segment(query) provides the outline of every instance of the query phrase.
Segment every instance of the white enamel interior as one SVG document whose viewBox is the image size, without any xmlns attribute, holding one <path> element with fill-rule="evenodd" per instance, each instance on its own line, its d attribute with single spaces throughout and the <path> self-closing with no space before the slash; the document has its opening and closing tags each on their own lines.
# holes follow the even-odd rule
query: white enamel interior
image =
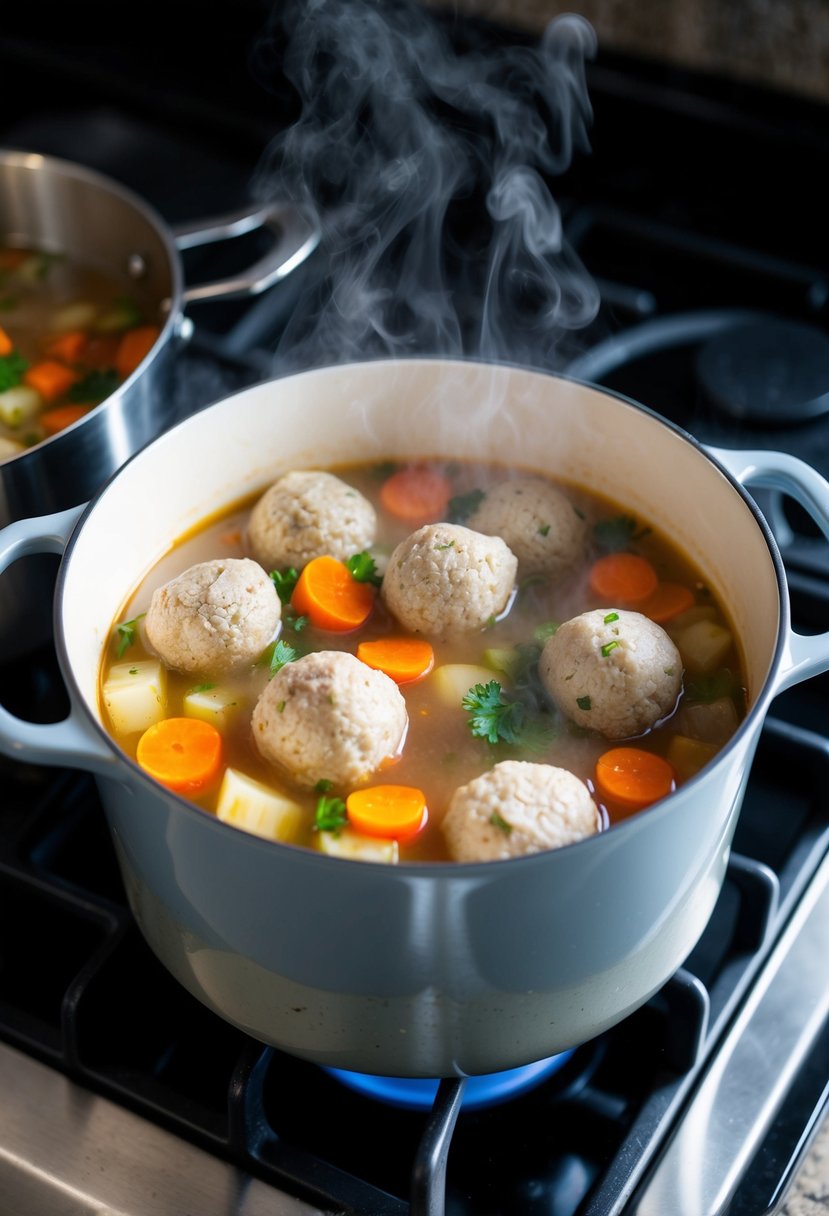
<svg viewBox="0 0 829 1216">
<path fill-rule="evenodd" d="M 741 642 L 753 702 L 768 677 L 780 622 L 779 592 L 768 544 L 748 505 L 722 472 L 692 443 L 648 413 L 593 388 L 546 375 L 495 365 L 430 360 L 377 362 L 317 370 L 258 385 L 201 411 L 151 444 L 122 469 L 97 500 L 73 545 L 60 607 L 67 653 L 78 689 L 97 718 L 97 678 L 102 649 L 126 599 L 150 567 L 183 534 L 208 515 L 265 486 L 281 471 L 291 467 L 325 467 L 359 460 L 437 456 L 491 459 L 524 466 L 596 490 L 672 536 L 704 573 L 729 612 Z"/>
</svg>

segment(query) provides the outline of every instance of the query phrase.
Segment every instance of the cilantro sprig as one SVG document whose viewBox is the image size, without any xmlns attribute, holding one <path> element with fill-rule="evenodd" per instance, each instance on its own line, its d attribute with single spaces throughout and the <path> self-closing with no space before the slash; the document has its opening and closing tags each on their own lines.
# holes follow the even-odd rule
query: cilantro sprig
<svg viewBox="0 0 829 1216">
<path fill-rule="evenodd" d="M 284 604 L 289 603 L 299 578 L 299 573 L 295 567 L 287 567 L 282 569 L 270 571 L 269 576 L 274 583 L 280 601 Z"/>
<path fill-rule="evenodd" d="M 314 829 L 320 831 L 330 831 L 338 835 L 347 824 L 347 813 L 345 801 L 338 797 L 324 794 L 319 797 L 316 805 L 314 823 Z"/>
<path fill-rule="evenodd" d="M 136 617 L 128 621 L 117 623 L 114 630 L 114 635 L 117 640 L 117 645 L 116 654 L 117 658 L 121 658 L 127 649 L 135 642 L 138 630 L 139 621 L 147 614 L 142 612 Z"/>
</svg>

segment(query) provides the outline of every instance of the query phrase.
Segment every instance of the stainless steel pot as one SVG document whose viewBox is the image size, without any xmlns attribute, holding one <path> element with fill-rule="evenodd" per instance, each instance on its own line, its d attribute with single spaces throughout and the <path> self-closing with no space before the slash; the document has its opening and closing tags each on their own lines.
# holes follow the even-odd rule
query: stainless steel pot
<svg viewBox="0 0 829 1216">
<path fill-rule="evenodd" d="M 829 632 L 807 638 L 791 631 L 785 574 L 773 537 L 742 483 L 772 484 L 800 500 L 829 535 L 829 485 L 804 463 L 780 453 L 709 450 L 647 410 L 587 385 L 516 368 L 425 360 L 352 365 L 304 373 L 248 389 L 173 427 L 124 466 L 86 510 L 11 525 L 0 536 L 0 570 L 28 548 L 65 549 L 55 599 L 55 636 L 73 709 L 65 723 L 40 727 L 0 712 L 0 750 L 19 759 L 89 768 L 96 776 L 132 909 L 148 942 L 172 973 L 203 1002 L 248 1033 L 318 1063 L 380 1074 L 434 1076 L 495 1071 L 549 1056 L 601 1033 L 645 1001 L 680 965 L 703 931 L 719 893 L 751 761 L 769 703 L 783 689 L 829 667 Z M 279 470 L 403 456 L 465 456 L 521 465 L 593 488 L 664 529 L 699 566 L 730 613 L 744 653 L 750 708 L 738 731 L 713 761 L 668 799 L 590 839 L 563 849 L 490 864 L 376 865 L 344 860 L 267 841 L 231 828 L 160 787 L 122 753 L 100 723 L 99 678 L 102 652 L 128 595 L 171 542 L 210 514 L 267 484 Z"/>
<path fill-rule="evenodd" d="M 290 206 L 275 205 L 205 221 L 188 228 L 171 229 L 143 200 L 121 185 L 87 168 L 52 157 L 18 151 L 0 151 L 0 242 L 64 254 L 140 285 L 143 296 L 157 304 L 162 333 L 139 367 L 120 388 L 77 423 L 18 456 L 0 463 L 0 525 L 34 515 L 43 515 L 85 502 L 125 459 L 174 421 L 172 395 L 168 392 L 172 361 L 188 333 L 184 311 L 190 303 L 257 293 L 266 289 L 302 262 L 317 245 L 317 233 L 305 217 Z M 0 583 L 0 661 L 20 653 L 47 637 L 53 574 L 51 564 L 32 560 Z M 192 246 L 232 238 L 262 226 L 273 232 L 273 245 L 261 260 L 234 278 L 188 287 L 184 285 L 180 252 Z"/>
</svg>

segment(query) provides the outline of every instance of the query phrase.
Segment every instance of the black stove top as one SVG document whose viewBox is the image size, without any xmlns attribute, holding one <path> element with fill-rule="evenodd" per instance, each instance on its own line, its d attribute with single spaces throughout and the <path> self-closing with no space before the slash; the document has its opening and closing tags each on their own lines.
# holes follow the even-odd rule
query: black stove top
<svg viewBox="0 0 829 1216">
<path fill-rule="evenodd" d="M 587 70 L 592 108 L 591 148 L 554 185 L 569 240 L 600 289 L 600 312 L 557 357 L 557 369 L 603 384 L 653 408 L 708 443 L 787 449 L 829 474 L 829 370 L 825 357 L 829 278 L 820 190 L 829 154 L 825 107 L 601 52 Z M 131 919 L 94 782 L 85 775 L 4 762 L 0 847 L 0 1040 L 59 1073 L 273 1188 L 275 1213 L 283 1193 L 327 1212 L 378 1216 L 441 1212 L 443 1154 L 427 1114 L 388 1107 L 346 1088 L 322 1070 L 257 1043 L 215 1017 L 173 981 L 145 946 Z M 449 1146 L 445 1209 L 449 1216 L 608 1216 L 650 1211 L 647 1187 L 673 1129 L 771 960 L 775 944 L 821 869 L 829 844 L 829 677 L 823 676 L 778 697 L 762 734 L 724 886 L 708 929 L 684 966 L 655 998 L 613 1030 L 580 1048 L 547 1081 L 499 1106 L 461 1113 Z M 278 44 L 267 74 L 261 69 L 260 6 L 242 4 L 232 30 L 223 21 L 193 37 L 196 10 L 178 4 L 154 15 L 173 24 L 162 46 L 148 24 L 127 46 L 103 30 L 73 39 L 64 15 L 46 38 L 19 13 L 0 40 L 6 89 L 0 144 L 65 156 L 100 169 L 140 192 L 172 224 L 248 202 L 259 157 L 296 114 L 296 99 L 279 74 Z M 193 310 L 194 335 L 175 372 L 181 416 L 282 367 L 285 326 L 326 281 L 326 263 L 317 259 L 305 277 L 279 285 L 255 304 L 205 305 Z M 820 1026 L 811 1037 L 775 1116 L 761 1125 L 727 1211 L 736 1216 L 775 1212 L 822 1108 L 829 1067 L 829 1037 Z M 769 496 L 790 578 L 794 627 L 805 634 L 825 629 L 829 614 L 826 544 L 800 509 Z M 41 721 L 60 717 L 65 700 L 50 647 L 0 669 L 2 702 Z M 779 353 L 752 393 L 734 387 L 746 334 L 766 334 L 761 349 Z M 506 32 L 438 16 L 458 39 L 506 38 Z M 815 367 L 804 368 L 803 341 L 816 344 Z M 188 277 L 203 271 L 198 251 L 187 262 Z M 761 395 L 773 371 L 783 393 Z"/>
</svg>

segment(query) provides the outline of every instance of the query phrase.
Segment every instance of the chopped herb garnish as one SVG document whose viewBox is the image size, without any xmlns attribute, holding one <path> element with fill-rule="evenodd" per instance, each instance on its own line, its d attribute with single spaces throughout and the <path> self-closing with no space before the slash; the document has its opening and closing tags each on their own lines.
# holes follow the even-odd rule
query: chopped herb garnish
<svg viewBox="0 0 829 1216">
<path fill-rule="evenodd" d="M 538 527 L 538 532 L 541 536 L 545 537 L 549 534 L 550 530 L 550 524 L 545 524 Z"/>
<path fill-rule="evenodd" d="M 66 397 L 73 403 L 99 403 L 112 394 L 120 384 L 120 378 L 116 370 L 108 369 L 95 369 L 71 386 Z"/>
<path fill-rule="evenodd" d="M 437 544 L 433 547 L 438 551 L 447 550 L 455 546 L 455 542 L 456 541 L 452 540 L 448 542 L 443 544 Z"/>
<path fill-rule="evenodd" d="M 590 696 L 584 696 L 576 699 L 576 703 L 579 708 L 584 711 L 590 711 L 592 708 L 592 704 Z"/>
<path fill-rule="evenodd" d="M 620 647 L 620 642 L 616 640 L 613 640 L 601 646 L 601 653 L 602 657 L 609 657 L 613 650 Z"/>
<path fill-rule="evenodd" d="M 640 540 L 652 530 L 648 526 L 639 530 L 635 517 L 622 515 L 612 518 L 598 521 L 593 528 L 593 535 L 595 543 L 600 550 L 607 553 L 625 551 L 636 541 Z"/>
<path fill-rule="evenodd" d="M 604 616 L 603 621 L 604 624 L 609 624 L 619 620 L 619 613 L 614 611 L 609 613 Z"/>
<path fill-rule="evenodd" d="M 135 642 L 139 622 L 147 613 L 143 613 L 129 621 L 116 624 L 114 633 L 118 640 L 118 644 L 116 653 L 118 658 L 122 657 L 127 648 Z"/>
<path fill-rule="evenodd" d="M 525 703 L 520 700 L 506 700 L 499 681 L 490 681 L 486 685 L 476 684 L 463 697 L 462 706 L 470 715 L 468 723 L 471 732 L 474 736 L 483 738 L 492 744 L 502 742 L 526 747 L 532 750 L 542 750 L 552 738 L 552 727 L 531 716 Z"/>
<path fill-rule="evenodd" d="M 315 812 L 314 829 L 320 831 L 331 831 L 338 835 L 347 824 L 347 815 L 346 804 L 341 798 L 322 795 L 318 800 Z"/>
<path fill-rule="evenodd" d="M 449 522 L 460 523 L 471 516 L 481 504 L 486 496 L 483 490 L 476 489 L 464 494 L 450 498 L 447 509 L 447 515 Z"/>
<path fill-rule="evenodd" d="M 290 600 L 299 577 L 299 572 L 293 566 L 279 570 L 274 570 L 270 572 L 270 577 L 274 583 L 280 600 L 283 604 L 287 604 Z"/>
<path fill-rule="evenodd" d="M 369 583 L 378 587 L 382 584 L 382 579 L 378 572 L 374 558 L 369 552 L 363 551 L 346 559 L 345 565 L 356 582 Z"/>
<path fill-rule="evenodd" d="M 13 350 L 8 354 L 0 357 L 0 393 L 21 384 L 25 371 L 29 368 L 29 363 L 17 350 Z"/>
<path fill-rule="evenodd" d="M 215 683 L 204 683 L 195 686 L 188 690 L 188 695 L 193 694 L 197 694 L 211 690 L 216 687 Z"/>
<path fill-rule="evenodd" d="M 320 779 L 314 787 L 315 792 L 319 794 L 324 794 L 329 792 L 333 787 L 333 782 L 328 779 Z"/>
<path fill-rule="evenodd" d="M 285 619 L 285 624 L 297 633 L 302 631 L 310 624 L 310 618 L 304 614 L 297 616 L 290 616 Z"/>
<path fill-rule="evenodd" d="M 286 700 L 280 700 L 277 705 L 277 711 L 280 713 L 284 712 L 286 705 Z"/>
<path fill-rule="evenodd" d="M 547 640 L 555 634 L 559 627 L 559 622 L 549 621 L 536 627 L 533 633 L 534 640 L 541 646 L 545 644 Z"/>
<path fill-rule="evenodd" d="M 489 822 L 501 831 L 506 835 L 509 836 L 513 830 L 512 825 L 505 820 L 497 811 L 493 811 L 490 817 Z"/>
<path fill-rule="evenodd" d="M 132 675 L 138 674 L 138 668 L 134 667 L 129 669 L 129 674 Z"/>
</svg>

